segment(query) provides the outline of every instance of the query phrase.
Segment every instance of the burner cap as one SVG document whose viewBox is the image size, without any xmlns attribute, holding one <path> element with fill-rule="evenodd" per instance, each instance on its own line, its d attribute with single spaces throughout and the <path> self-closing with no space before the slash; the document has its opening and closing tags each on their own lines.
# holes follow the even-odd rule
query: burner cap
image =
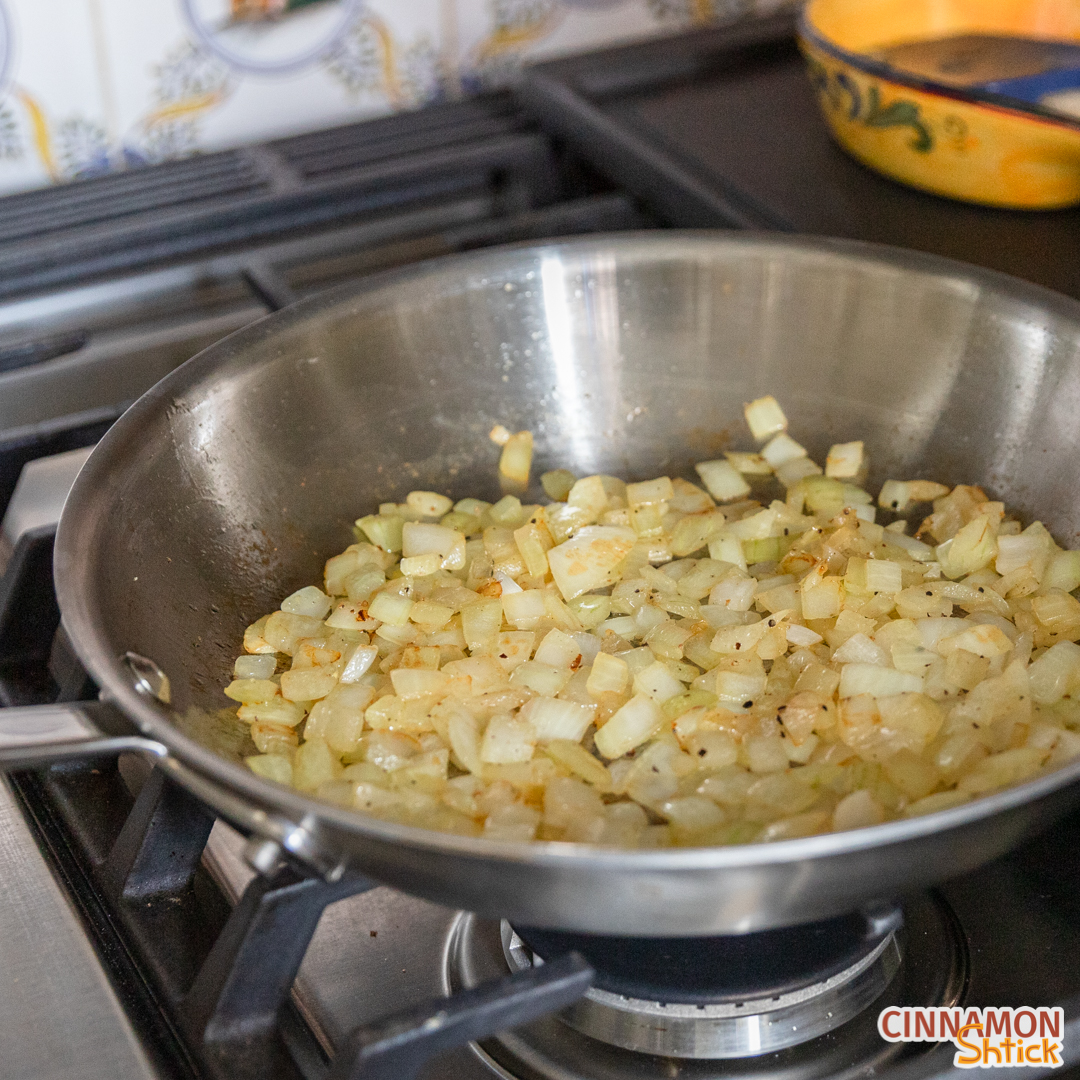
<svg viewBox="0 0 1080 1080">
<path fill-rule="evenodd" d="M 545 959 L 576 951 L 585 957 L 597 972 L 594 987 L 630 998 L 679 1004 L 708 1005 L 785 995 L 825 980 L 849 968 L 871 954 L 904 921 L 900 907 L 895 905 L 871 912 L 861 912 L 812 923 L 742 935 L 684 938 L 650 938 L 589 935 L 515 926 L 515 932 L 534 954 Z"/>
</svg>

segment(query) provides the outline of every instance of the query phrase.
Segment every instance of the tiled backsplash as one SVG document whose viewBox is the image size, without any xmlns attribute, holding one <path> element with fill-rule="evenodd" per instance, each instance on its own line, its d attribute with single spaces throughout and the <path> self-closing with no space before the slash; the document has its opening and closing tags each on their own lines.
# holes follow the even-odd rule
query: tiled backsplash
<svg viewBox="0 0 1080 1080">
<path fill-rule="evenodd" d="M 506 81 L 521 62 L 783 7 L 792 0 L 0 0 L 0 193 L 356 120 L 394 110 L 412 108 Z"/>
</svg>

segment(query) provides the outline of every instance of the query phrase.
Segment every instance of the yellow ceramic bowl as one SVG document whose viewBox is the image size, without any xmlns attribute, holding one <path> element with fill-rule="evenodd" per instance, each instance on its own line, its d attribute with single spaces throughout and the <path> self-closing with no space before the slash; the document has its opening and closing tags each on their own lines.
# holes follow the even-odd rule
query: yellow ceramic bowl
<svg viewBox="0 0 1080 1080">
<path fill-rule="evenodd" d="M 800 22 L 800 43 L 826 119 L 837 141 L 860 161 L 899 181 L 948 197 L 994 206 L 1027 209 L 1059 208 L 1080 203 L 1080 121 L 1048 114 L 1040 108 L 928 80 L 896 69 L 870 54 L 893 45 L 960 34 L 998 34 L 1080 43 L 1080 0 L 809 0 Z"/>
</svg>

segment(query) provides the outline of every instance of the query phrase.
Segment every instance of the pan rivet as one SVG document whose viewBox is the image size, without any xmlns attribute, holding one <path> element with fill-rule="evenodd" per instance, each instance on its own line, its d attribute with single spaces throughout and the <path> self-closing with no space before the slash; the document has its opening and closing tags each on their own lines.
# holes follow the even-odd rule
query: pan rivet
<svg viewBox="0 0 1080 1080">
<path fill-rule="evenodd" d="M 152 697 L 167 705 L 171 703 L 171 689 L 168 677 L 155 662 L 139 654 L 129 651 L 124 654 L 122 658 L 132 675 L 134 688 L 139 692 Z"/>
<path fill-rule="evenodd" d="M 269 876 L 280 864 L 283 853 L 281 845 L 274 840 L 252 837 L 244 847 L 243 856 L 250 866 L 263 876 Z"/>
</svg>

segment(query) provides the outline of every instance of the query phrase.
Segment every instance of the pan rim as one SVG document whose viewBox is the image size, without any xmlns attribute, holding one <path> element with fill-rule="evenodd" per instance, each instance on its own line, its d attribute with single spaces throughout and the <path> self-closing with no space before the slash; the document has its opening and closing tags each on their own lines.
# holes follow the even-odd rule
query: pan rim
<svg viewBox="0 0 1080 1080">
<path fill-rule="evenodd" d="M 909 271 L 989 289 L 1015 301 L 1036 306 L 1076 323 L 1080 338 L 1080 301 L 1003 273 L 935 255 L 860 241 L 787 233 L 701 229 L 622 232 L 524 242 L 426 260 L 335 287 L 249 324 L 197 353 L 149 389 L 117 420 L 88 458 L 66 502 L 56 537 L 54 575 L 63 622 L 81 662 L 103 691 L 146 735 L 161 741 L 177 759 L 211 781 L 259 806 L 285 813 L 291 821 L 313 820 L 337 830 L 411 848 L 488 860 L 559 865 L 584 862 L 658 873 L 734 870 L 743 867 L 801 863 L 899 845 L 934 833 L 954 830 L 1036 800 L 1080 779 L 1080 760 L 1016 786 L 946 810 L 858 829 L 769 843 L 645 850 L 616 848 L 562 841 L 509 842 L 447 833 L 389 821 L 322 801 L 262 778 L 182 733 L 164 708 L 135 690 L 119 658 L 113 657 L 93 615 L 92 584 L 84 571 L 88 537 L 79 528 L 109 485 L 116 446 L 170 405 L 176 391 L 215 369 L 236 346 L 249 347 L 277 330 L 348 300 L 363 302 L 395 284 L 498 263 L 509 252 L 557 253 L 565 257 L 614 246 L 626 252 L 697 244 L 704 248 L 795 249 L 807 255 L 833 256 L 884 270 Z"/>
</svg>

